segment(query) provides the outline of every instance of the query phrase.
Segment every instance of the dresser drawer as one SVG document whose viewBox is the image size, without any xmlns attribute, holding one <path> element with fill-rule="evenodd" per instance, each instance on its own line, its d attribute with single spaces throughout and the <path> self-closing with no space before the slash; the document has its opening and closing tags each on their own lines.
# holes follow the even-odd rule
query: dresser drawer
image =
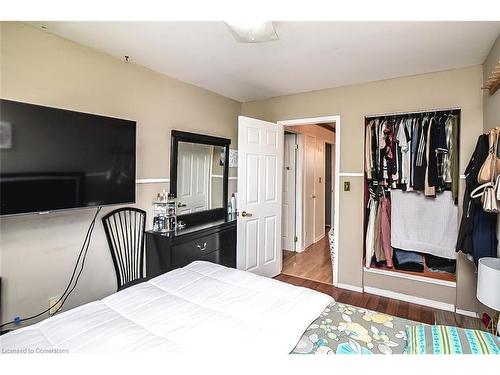
<svg viewBox="0 0 500 375">
<path fill-rule="evenodd" d="M 226 233 L 222 232 L 217 233 L 197 238 L 181 244 L 172 245 L 172 253 L 171 257 L 172 261 L 172 266 L 175 268 L 185 266 L 193 261 L 202 259 L 209 260 L 213 258 L 210 254 L 217 251 L 223 250 L 227 244 Z"/>
<path fill-rule="evenodd" d="M 222 226 L 206 227 L 198 231 L 194 230 L 177 236 L 173 236 L 166 234 L 162 234 L 151 231 L 146 232 L 146 271 L 148 277 L 154 277 L 177 268 L 183 267 L 196 260 L 203 260 L 230 267 L 236 268 L 236 222 L 231 223 L 226 223 Z"/>
</svg>

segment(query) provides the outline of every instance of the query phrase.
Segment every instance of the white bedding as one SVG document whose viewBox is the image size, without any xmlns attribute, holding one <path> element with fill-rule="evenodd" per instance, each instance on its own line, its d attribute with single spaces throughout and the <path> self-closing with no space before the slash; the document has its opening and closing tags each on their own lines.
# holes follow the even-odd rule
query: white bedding
<svg viewBox="0 0 500 375">
<path fill-rule="evenodd" d="M 4 349 L 59 349 L 74 352 L 153 352 L 172 353 L 176 352 L 225 353 L 287 354 L 292 351 L 305 330 L 322 312 L 332 300 L 330 296 L 308 289 L 294 286 L 246 272 L 228 268 L 207 262 L 197 261 L 185 267 L 159 276 L 151 280 L 126 289 L 101 300 L 87 304 L 52 317 L 34 325 L 0 336 L 0 346 Z"/>
</svg>

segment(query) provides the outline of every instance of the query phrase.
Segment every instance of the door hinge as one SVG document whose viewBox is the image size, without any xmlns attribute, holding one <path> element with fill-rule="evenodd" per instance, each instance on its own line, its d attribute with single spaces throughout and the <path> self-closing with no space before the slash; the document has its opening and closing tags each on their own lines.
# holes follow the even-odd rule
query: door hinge
<svg viewBox="0 0 500 375">
<path fill-rule="evenodd" d="M 294 242 L 298 242 L 298 238 L 296 235 L 294 238 Z"/>
<path fill-rule="evenodd" d="M 299 149 L 299 145 L 297 143 L 295 146 L 296 151 L 297 150 Z"/>
</svg>

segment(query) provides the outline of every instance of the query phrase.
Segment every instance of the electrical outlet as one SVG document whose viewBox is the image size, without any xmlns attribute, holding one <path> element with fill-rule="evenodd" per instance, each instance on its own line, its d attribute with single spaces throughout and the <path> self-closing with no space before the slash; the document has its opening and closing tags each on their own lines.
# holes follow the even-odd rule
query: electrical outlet
<svg viewBox="0 0 500 375">
<path fill-rule="evenodd" d="M 57 311 L 61 305 L 62 301 L 59 301 L 60 297 L 61 296 L 55 296 L 57 297 L 53 297 L 49 298 L 49 305 L 50 309 L 49 311 L 49 315 L 54 315 Z"/>
<path fill-rule="evenodd" d="M 350 181 L 344 181 L 344 191 L 350 191 Z"/>
</svg>

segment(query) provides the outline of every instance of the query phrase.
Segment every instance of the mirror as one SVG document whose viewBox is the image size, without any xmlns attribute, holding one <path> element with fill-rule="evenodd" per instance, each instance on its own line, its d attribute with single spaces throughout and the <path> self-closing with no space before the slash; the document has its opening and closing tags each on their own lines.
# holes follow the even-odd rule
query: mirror
<svg viewBox="0 0 500 375">
<path fill-rule="evenodd" d="M 207 210 L 217 208 L 223 208 L 223 184 L 224 164 L 221 160 L 224 155 L 224 147 L 185 142 L 179 142 L 178 147 L 177 191 L 178 213 L 179 215 Z"/>
<path fill-rule="evenodd" d="M 176 195 L 177 201 L 177 215 L 185 215 L 214 210 L 227 211 L 227 201 L 228 163 L 227 158 L 230 140 L 216 137 L 176 131 L 172 131 L 172 143 L 170 191 Z"/>
</svg>

